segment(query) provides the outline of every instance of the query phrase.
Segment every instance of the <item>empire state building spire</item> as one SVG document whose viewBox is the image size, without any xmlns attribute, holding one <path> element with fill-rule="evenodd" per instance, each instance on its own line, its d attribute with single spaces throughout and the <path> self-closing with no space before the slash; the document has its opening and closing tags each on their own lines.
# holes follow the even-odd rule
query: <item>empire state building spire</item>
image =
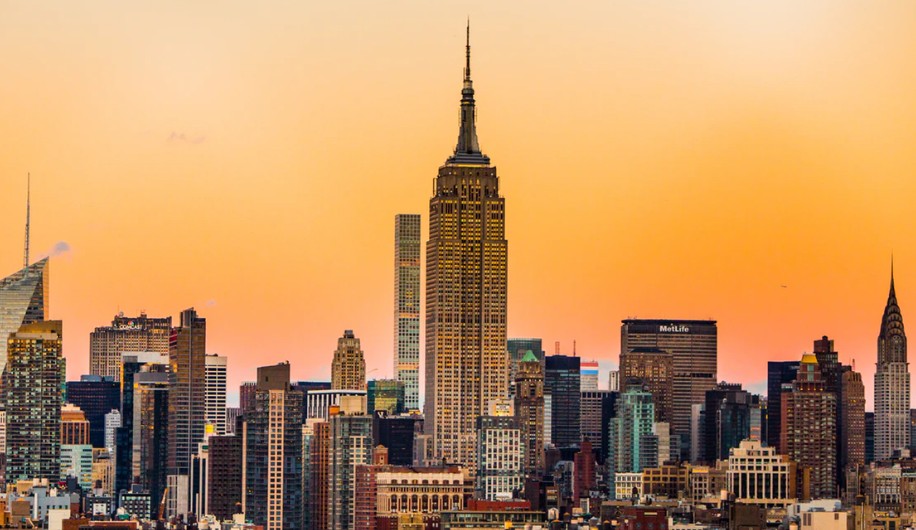
<svg viewBox="0 0 916 530">
<path fill-rule="evenodd" d="M 468 21 L 466 40 L 466 59 L 460 108 L 460 124 L 458 140 L 453 156 L 448 159 L 447 163 L 489 164 L 489 158 L 481 153 L 476 130 L 476 109 L 473 84 L 471 77 L 469 30 L 469 23 Z"/>
</svg>

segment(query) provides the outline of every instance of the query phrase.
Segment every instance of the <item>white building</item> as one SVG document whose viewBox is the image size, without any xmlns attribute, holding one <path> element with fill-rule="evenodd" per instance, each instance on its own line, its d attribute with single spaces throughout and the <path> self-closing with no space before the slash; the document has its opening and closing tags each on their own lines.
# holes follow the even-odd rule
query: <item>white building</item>
<svg viewBox="0 0 916 530">
<path fill-rule="evenodd" d="M 69 477 L 76 478 L 80 486 L 86 491 L 92 488 L 93 457 L 92 452 L 92 446 L 88 444 L 83 445 L 63 444 L 60 447 L 60 463 L 61 481 L 65 480 Z"/>
<path fill-rule="evenodd" d="M 786 456 L 777 454 L 775 448 L 764 446 L 758 440 L 742 440 L 739 447 L 730 450 L 726 475 L 729 491 L 734 494 L 738 502 L 761 505 L 768 508 L 777 507 L 785 507 L 796 502 L 794 495 L 795 486 L 794 481 L 795 467 Z"/>
<path fill-rule="evenodd" d="M 343 397 L 356 396 L 361 396 L 365 401 L 366 395 L 366 390 L 311 390 L 306 393 L 306 403 L 307 417 L 304 419 L 315 418 L 329 420 L 330 406 L 340 406 Z"/>
<path fill-rule="evenodd" d="M 641 496 L 644 488 L 643 472 L 625 472 L 623 473 L 616 473 L 614 479 L 615 499 L 620 500 L 624 500 L 632 498 L 634 494 L 637 498 Z"/>
<path fill-rule="evenodd" d="M 227 367 L 227 357 L 215 354 L 206 356 L 205 369 L 206 386 L 205 397 L 205 413 L 206 423 L 213 425 L 217 435 L 224 435 L 226 431 L 226 389 Z"/>
<path fill-rule="evenodd" d="M 599 365 L 597 361 L 586 361 L 584 360 L 580 362 L 580 391 L 595 391 L 599 390 Z"/>
<path fill-rule="evenodd" d="M 491 415 L 477 417 L 478 442 L 477 497 L 489 500 L 507 500 L 513 498 L 515 492 L 521 490 L 523 483 L 523 446 L 521 442 L 521 433 L 510 402 L 498 404 L 491 403 L 490 410 Z"/>
<path fill-rule="evenodd" d="M 105 447 L 110 454 L 114 454 L 115 444 L 115 437 L 116 429 L 122 426 L 122 421 L 120 411 L 114 409 L 105 415 Z"/>
</svg>

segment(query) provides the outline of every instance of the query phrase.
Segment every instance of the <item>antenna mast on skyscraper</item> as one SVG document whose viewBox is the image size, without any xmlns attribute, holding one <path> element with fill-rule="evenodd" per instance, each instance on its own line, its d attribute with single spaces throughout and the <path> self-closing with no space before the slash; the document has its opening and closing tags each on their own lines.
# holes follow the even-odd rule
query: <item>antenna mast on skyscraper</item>
<svg viewBox="0 0 916 530">
<path fill-rule="evenodd" d="M 30 172 L 27 175 L 27 204 L 26 217 L 25 230 L 24 253 L 24 268 L 29 267 L 29 240 L 30 236 L 29 232 L 30 218 Z"/>
</svg>

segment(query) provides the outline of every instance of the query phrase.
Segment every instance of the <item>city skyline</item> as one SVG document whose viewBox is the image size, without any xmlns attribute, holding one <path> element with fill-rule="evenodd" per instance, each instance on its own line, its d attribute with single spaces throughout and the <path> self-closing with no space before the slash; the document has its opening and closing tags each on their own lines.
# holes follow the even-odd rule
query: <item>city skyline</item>
<svg viewBox="0 0 916 530">
<path fill-rule="evenodd" d="M 580 357 L 617 364 L 618 328 L 621 318 L 716 319 L 719 323 L 719 378 L 764 389 L 767 360 L 795 360 L 822 334 L 835 338 L 843 363 L 855 359 L 871 398 L 880 310 L 884 306 L 890 253 L 894 251 L 898 294 L 904 318 L 909 311 L 916 257 L 905 245 L 916 235 L 916 225 L 904 210 L 916 192 L 911 174 L 916 162 L 903 148 L 916 121 L 916 107 L 892 94 L 911 92 L 916 82 L 895 73 L 916 51 L 902 34 L 910 7 L 899 8 L 891 29 L 857 28 L 898 52 L 865 66 L 872 82 L 833 77 L 856 69 L 827 60 L 820 71 L 789 84 L 787 78 L 813 65 L 828 45 L 844 50 L 842 24 L 819 27 L 811 5 L 784 39 L 765 25 L 760 34 L 740 36 L 715 25 L 719 38 L 736 45 L 735 57 L 715 55 L 710 64 L 675 63 L 674 79 L 689 65 L 722 76 L 699 94 L 658 86 L 651 70 L 681 56 L 660 45 L 641 66 L 613 52 L 601 65 L 623 65 L 632 81 L 589 80 L 590 69 L 566 58 L 579 49 L 564 40 L 573 28 L 532 15 L 531 27 L 517 29 L 518 42 L 500 39 L 498 26 L 508 15 L 495 8 L 474 8 L 475 67 L 485 145 L 497 159 L 509 205 L 506 237 L 511 240 L 508 337 L 542 337 L 548 353 L 557 339 L 568 355 L 576 339 Z M 449 7 L 421 12 L 430 28 L 413 28 L 401 38 L 356 19 L 348 26 L 372 34 L 375 83 L 360 82 L 368 48 L 330 50 L 331 57 L 352 59 L 357 66 L 328 71 L 328 86 L 373 86 L 356 94 L 358 115 L 339 116 L 298 103 L 295 119 L 316 115 L 326 127 L 322 132 L 281 119 L 283 134 L 254 134 L 250 146 L 243 143 L 245 128 L 268 127 L 277 112 L 267 105 L 227 119 L 226 133 L 212 114 L 227 101 L 199 106 L 216 81 L 259 66 L 268 57 L 252 52 L 238 68 L 217 64 L 212 74 L 195 77 L 188 93 L 170 77 L 216 50 L 215 43 L 180 32 L 178 42 L 194 50 L 187 62 L 165 68 L 172 55 L 139 44 L 120 54 L 102 50 L 102 40 L 87 39 L 85 52 L 60 50 L 52 41 L 36 47 L 51 52 L 47 71 L 14 61 L 12 72 L 24 79 L 19 88 L 0 88 L 13 109 L 0 134 L 15 140 L 12 155 L 0 162 L 6 192 L 0 199 L 0 276 L 14 274 L 21 262 L 26 172 L 32 171 L 32 255 L 63 241 L 72 250 L 51 260 L 55 284 L 49 318 L 64 320 L 68 381 L 88 372 L 89 331 L 107 324 L 117 312 L 174 318 L 191 305 L 208 321 L 208 352 L 230 357 L 229 388 L 252 378 L 256 365 L 290 360 L 294 379 L 330 379 L 330 354 L 340 329 L 354 329 L 362 340 L 370 378 L 391 377 L 391 217 L 399 212 L 424 211 L 436 165 L 454 142 L 453 115 L 463 29 Z M 42 119 L 29 91 L 78 53 L 97 53 L 98 60 L 85 62 L 91 71 L 117 59 L 147 57 L 155 64 L 148 80 L 182 102 L 161 118 L 148 115 L 132 128 L 106 113 L 83 115 L 75 109 Z M 0 41 L 34 42 L 56 27 L 26 12 L 4 14 Z M 751 24 L 739 8 L 685 23 L 661 14 L 675 35 L 693 35 L 698 24 Z M 331 196 L 345 195 L 360 211 L 379 196 L 385 199 L 355 223 L 326 228 L 340 217 Z M 101 151 L 71 128 L 70 119 L 88 124 L 107 141 L 124 133 L 123 152 Z M 141 108 L 145 96 L 151 112 L 164 103 L 145 91 L 137 102 L 118 99 L 108 108 L 98 96 L 81 95 L 92 110 Z M 347 160 L 328 174 L 324 151 L 344 149 L 362 151 L 373 165 Z M 123 65 L 108 72 L 114 97 L 137 88 L 121 86 L 139 73 Z M 804 37 L 813 49 L 794 59 L 779 45 L 769 56 L 762 48 L 769 38 L 783 47 Z M 285 42 L 335 43 L 334 36 L 312 27 L 313 33 L 277 35 Z M 232 104 L 263 100 L 272 88 L 259 83 L 233 95 Z M 257 316 L 269 310 L 276 323 L 276 343 L 264 343 Z M 400 141 L 379 151 L 372 145 L 393 122 Z M 598 103 L 615 94 L 642 100 L 641 111 L 627 111 L 625 102 Z M 672 110 L 668 95 L 694 102 L 667 119 L 653 113 Z M 597 43 L 634 46 L 646 38 L 624 32 L 618 39 Z M 743 89 L 722 107 L 711 102 L 725 87 Z M 786 105 L 785 115 L 764 116 L 769 97 Z M 366 260 L 323 259 L 345 255 L 356 242 Z M 590 117 L 570 96 L 587 99 L 600 108 Z M 76 78 L 76 90 L 102 89 L 98 81 Z M 702 136 L 710 145 L 682 141 L 672 131 Z M 280 24 L 266 14 L 254 24 L 261 32 Z M 647 22 L 651 8 L 619 7 Z M 393 183 L 382 170 L 406 158 Z M 203 232 L 205 241 L 181 237 L 187 227 Z M 760 74 L 768 69 L 781 76 L 768 85 Z M 411 39 L 430 44 L 427 52 L 406 45 Z M 421 60 L 429 76 L 408 75 Z M 229 148 L 251 151 L 219 161 Z M 167 161 L 148 169 L 143 161 L 162 156 Z M 549 100 L 534 114 L 525 102 Z M 651 104 L 637 89 L 667 100 Z M 863 14 L 842 5 L 835 16 Z M 561 138 L 584 124 L 590 133 Z M 397 101 L 397 114 L 382 108 L 385 101 Z M 881 130 L 883 148 L 867 142 Z M 732 108 L 736 124 L 716 112 Z M 238 23 L 231 10 L 222 32 Z M 267 175 L 254 162 L 269 157 Z M 305 82 L 305 72 L 295 71 L 291 80 Z M 305 63 L 324 64 L 313 52 Z M 37 29 L 37 36 L 23 36 L 23 28 Z M 321 16 L 341 16 L 329 7 Z M 825 92 L 827 103 L 811 99 Z"/>
</svg>

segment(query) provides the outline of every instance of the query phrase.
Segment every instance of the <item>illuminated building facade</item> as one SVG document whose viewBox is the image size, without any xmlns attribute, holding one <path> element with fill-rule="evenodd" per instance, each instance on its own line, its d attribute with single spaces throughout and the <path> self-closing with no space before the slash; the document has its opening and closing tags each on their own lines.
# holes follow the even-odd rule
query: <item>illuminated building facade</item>
<svg viewBox="0 0 916 530">
<path fill-rule="evenodd" d="M 143 313 L 136 317 L 128 317 L 120 313 L 113 318 L 111 326 L 97 327 L 90 335 L 90 374 L 111 378 L 115 381 L 120 381 L 122 354 L 129 352 L 157 352 L 161 354 L 168 354 L 172 317 L 152 318 Z"/>
<path fill-rule="evenodd" d="M 3 373 L 2 400 L 6 414 L 6 460 L 5 479 L 9 482 L 37 479 L 59 480 L 60 474 L 61 419 L 63 372 L 62 339 L 62 323 L 58 321 L 42 321 L 22 325 L 18 331 L 9 335 L 6 367 Z M 88 439 L 88 424 L 85 432 Z"/>
<path fill-rule="evenodd" d="M 681 453 L 683 458 L 690 454 L 690 435 L 691 405 L 704 403 L 706 391 L 713 389 L 717 383 L 717 325 L 715 320 L 654 320 L 628 319 L 622 321 L 621 334 L 621 353 L 640 347 L 660 349 L 672 353 L 672 365 L 671 424 L 673 432 L 681 437 Z M 621 376 L 621 385 L 626 380 Z"/>
<path fill-rule="evenodd" d="M 394 370 L 395 378 L 404 385 L 405 405 L 408 410 L 419 410 L 420 311 L 421 214 L 398 214 L 395 218 L 395 252 L 394 341 Z"/>
<path fill-rule="evenodd" d="M 334 353 L 332 364 L 332 390 L 357 390 L 364 391 L 366 387 L 366 374 L 364 354 L 360 347 L 360 340 L 356 338 L 352 330 L 345 330 L 343 336 L 338 339 L 338 346 Z"/>
<path fill-rule="evenodd" d="M 500 196 L 497 170 L 480 150 L 476 130 L 476 110 L 470 66 L 470 46 L 468 42 L 461 103 L 461 118 L 458 141 L 454 153 L 439 169 L 435 184 L 435 194 L 430 200 L 430 228 L 426 265 L 426 355 L 425 428 L 433 437 L 437 455 L 450 463 L 463 463 L 472 468 L 476 466 L 477 454 L 475 425 L 477 417 L 486 414 L 488 402 L 508 395 L 508 356 L 506 351 L 507 275 L 507 242 L 505 238 L 505 200 Z"/>
<path fill-rule="evenodd" d="M 11 334 L 17 332 L 22 325 L 45 320 L 48 314 L 49 294 L 49 263 L 47 257 L 16 272 L 0 281 L 0 373 L 7 364 L 8 347 L 7 338 Z"/>
<path fill-rule="evenodd" d="M 895 450 L 909 448 L 910 375 L 908 369 L 906 336 L 900 308 L 897 301 L 892 270 L 890 289 L 884 313 L 882 319 L 878 342 L 877 368 L 874 381 L 874 457 L 876 461 L 888 460 Z"/>
</svg>

